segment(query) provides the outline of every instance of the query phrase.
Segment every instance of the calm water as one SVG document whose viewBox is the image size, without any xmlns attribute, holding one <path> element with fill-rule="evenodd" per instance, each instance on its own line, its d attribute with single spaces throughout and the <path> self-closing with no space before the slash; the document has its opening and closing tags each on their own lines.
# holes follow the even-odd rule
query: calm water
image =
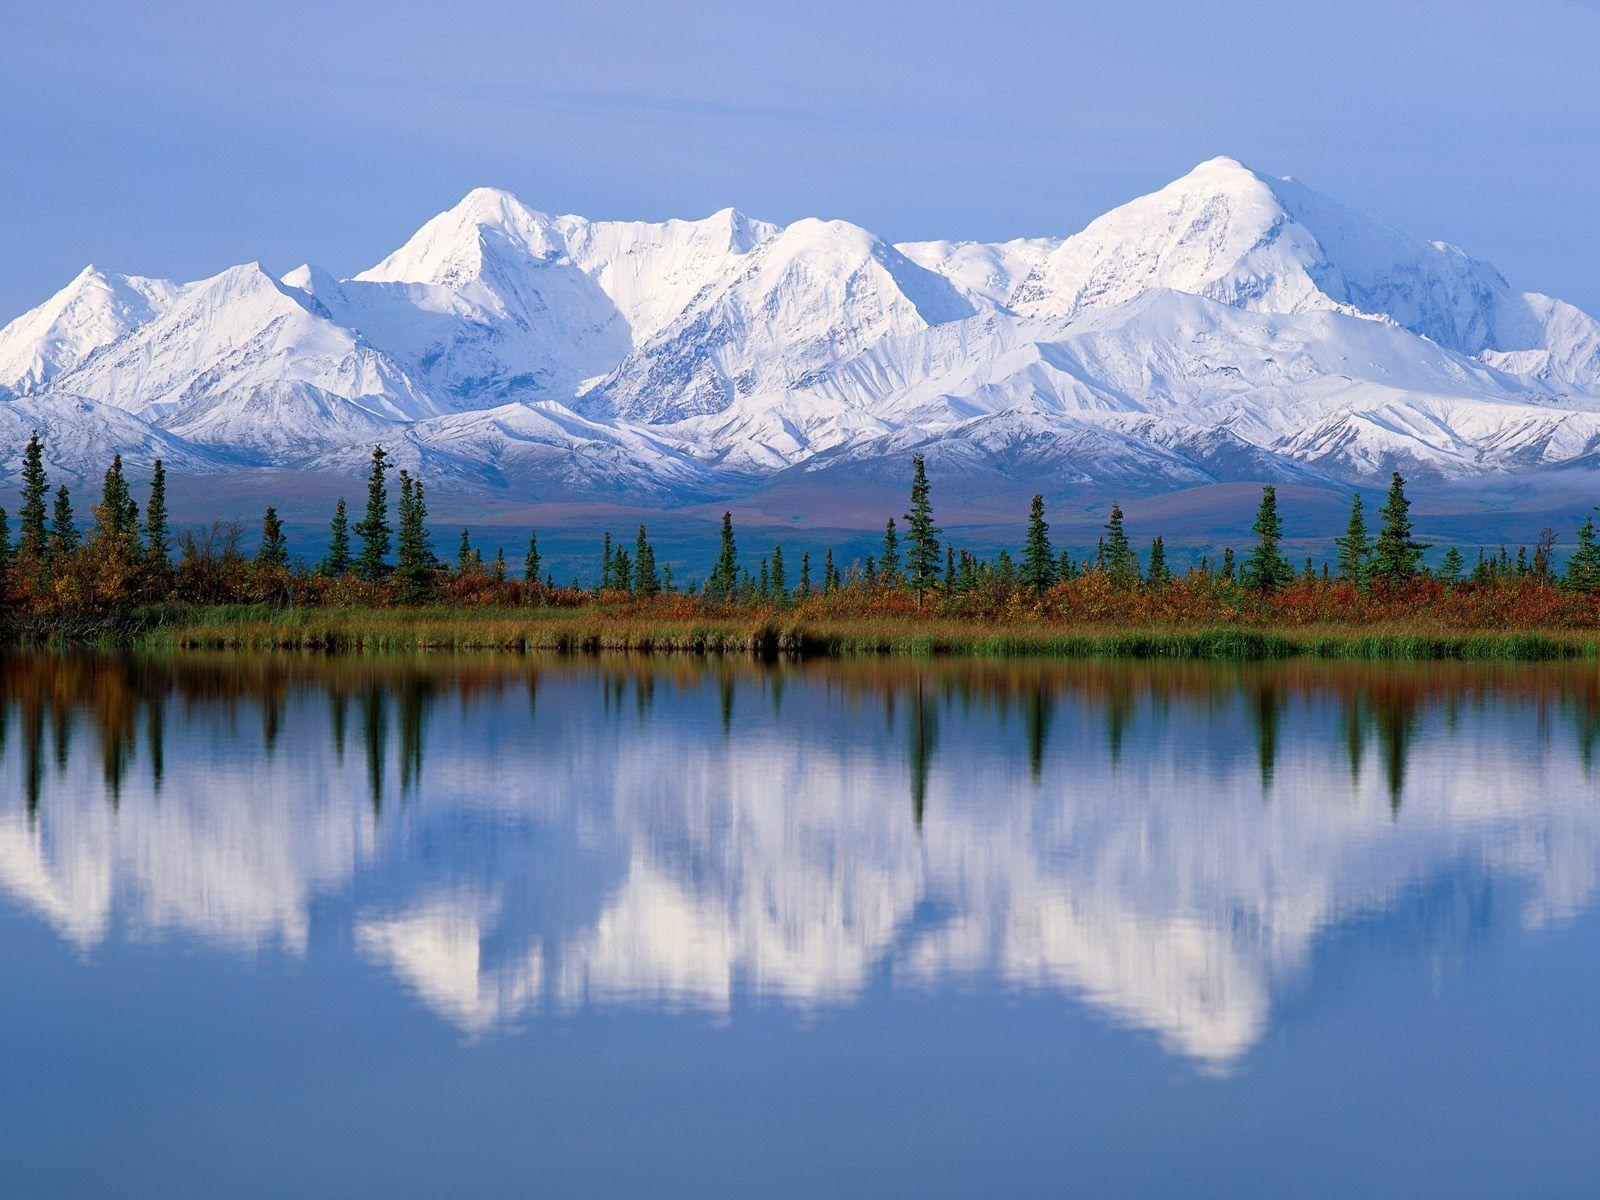
<svg viewBox="0 0 1600 1200">
<path fill-rule="evenodd" d="M 888 664 L 780 666 L 627 660 L 13 657 L 0 667 L 0 1195 L 21 1197 L 416 1196 L 1595 1196 L 1600 1189 L 1600 673 L 1590 668 Z"/>
</svg>

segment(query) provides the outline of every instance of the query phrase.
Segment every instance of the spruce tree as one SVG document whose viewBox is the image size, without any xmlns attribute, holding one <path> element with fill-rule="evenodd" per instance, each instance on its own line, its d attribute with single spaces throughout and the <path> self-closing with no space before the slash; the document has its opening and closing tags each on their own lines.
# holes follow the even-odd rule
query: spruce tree
<svg viewBox="0 0 1600 1200">
<path fill-rule="evenodd" d="M 1277 508 L 1275 489 L 1270 485 L 1265 485 L 1253 529 L 1257 536 L 1257 543 L 1247 557 L 1243 570 L 1243 581 L 1246 586 L 1264 593 L 1270 593 L 1292 580 L 1293 570 L 1280 551 L 1282 528 Z"/>
<path fill-rule="evenodd" d="M 524 566 L 524 579 L 531 584 L 537 584 L 539 580 L 541 557 L 538 547 L 536 531 L 530 531 Z"/>
<path fill-rule="evenodd" d="M 914 476 L 911 491 L 909 511 L 905 515 L 908 533 L 907 573 L 909 586 L 915 591 L 919 608 L 923 600 L 924 592 L 937 581 L 940 544 L 938 540 L 939 531 L 933 522 L 928 483 L 923 454 L 916 452 L 913 456 Z"/>
<path fill-rule="evenodd" d="M 361 542 L 361 549 L 356 564 L 357 573 L 363 579 L 373 583 L 382 579 L 389 571 L 388 558 L 391 542 L 391 527 L 389 523 L 386 479 L 389 457 L 379 444 L 374 448 L 369 474 L 367 500 L 364 518 L 354 529 Z"/>
<path fill-rule="evenodd" d="M 1592 513 L 1587 515 L 1577 534 L 1578 545 L 1567 563 L 1565 582 L 1567 586 L 1576 590 L 1591 591 L 1600 590 L 1600 546 L 1597 542 Z"/>
<path fill-rule="evenodd" d="M 256 557 L 256 563 L 264 567 L 282 568 L 287 565 L 287 544 L 281 521 L 275 507 L 269 506 L 265 511 L 262 522 L 261 542 Z"/>
<path fill-rule="evenodd" d="M 61 485 L 55 494 L 49 543 L 49 552 L 52 557 L 70 555 L 76 551 L 81 542 L 69 491 L 65 485 Z"/>
<path fill-rule="evenodd" d="M 597 590 L 602 591 L 612 589 L 614 585 L 613 579 L 615 567 L 611 536 L 610 531 L 605 531 L 603 539 L 602 562 Z"/>
<path fill-rule="evenodd" d="M 1139 575 L 1139 564 L 1126 535 L 1121 507 L 1114 503 L 1111 509 L 1099 558 L 1101 568 L 1117 585 L 1126 587 L 1138 581 Z"/>
<path fill-rule="evenodd" d="M 459 573 L 465 575 L 476 571 L 481 561 L 479 556 L 471 544 L 468 528 L 463 527 L 458 548 L 457 567 Z M 611 558 L 610 537 L 607 533 L 605 547 L 608 568 Z"/>
<path fill-rule="evenodd" d="M 1451 546 L 1447 550 L 1441 562 L 1439 577 L 1441 581 L 1448 585 L 1453 586 L 1461 581 L 1464 564 L 1462 555 L 1457 547 Z"/>
<path fill-rule="evenodd" d="M 898 536 L 895 520 L 891 517 L 887 522 L 884 538 L 882 559 L 880 567 L 880 572 L 884 585 L 892 587 L 900 583 L 901 563 L 898 545 Z"/>
<path fill-rule="evenodd" d="M 400 493 L 398 505 L 398 527 L 396 547 L 396 574 L 415 600 L 426 589 L 428 576 L 435 560 L 426 526 L 426 503 L 421 480 L 412 478 L 403 468 L 400 472 Z"/>
<path fill-rule="evenodd" d="M 3 589 L 3 576 L 11 567 L 14 557 L 14 553 L 11 541 L 8 517 L 4 508 L 0 506 L 0 589 Z"/>
<path fill-rule="evenodd" d="M 112 463 L 105 473 L 101 504 L 95 507 L 96 533 L 99 538 L 120 546 L 131 542 L 137 537 L 137 508 L 131 497 L 126 481 L 121 456 L 114 455 Z"/>
<path fill-rule="evenodd" d="M 1146 571 L 1146 581 L 1151 588 L 1161 588 L 1171 582 L 1171 572 L 1166 561 L 1163 537 L 1157 536 L 1152 543 Z"/>
<path fill-rule="evenodd" d="M 840 574 L 835 564 L 831 547 L 826 547 L 825 552 L 825 558 L 822 590 L 824 595 L 829 595 L 837 591 L 841 585 Z"/>
<path fill-rule="evenodd" d="M 19 511 L 18 554 L 41 563 L 48 557 L 48 538 L 46 524 L 46 501 L 49 491 L 48 475 L 43 464 L 43 444 L 36 429 L 31 436 L 24 453 L 22 501 Z"/>
<path fill-rule="evenodd" d="M 1045 510 L 1042 494 L 1036 494 L 1031 500 L 1027 529 L 1025 537 L 1021 575 L 1023 584 L 1040 595 L 1053 584 L 1055 577 L 1055 563 L 1048 534 L 1049 527 L 1044 516 Z"/>
<path fill-rule="evenodd" d="M 739 581 L 739 572 L 731 512 L 725 512 L 722 521 L 719 555 L 705 585 L 706 594 L 714 599 L 726 602 L 734 597 Z"/>
<path fill-rule="evenodd" d="M 152 566 L 161 571 L 171 567 L 170 548 L 170 536 L 166 498 L 166 480 L 163 461 L 157 458 L 153 465 L 149 499 L 146 509 L 144 534 L 146 554 Z"/>
<path fill-rule="evenodd" d="M 797 598 L 804 599 L 811 595 L 812 588 L 809 557 L 809 552 L 803 552 L 799 579 L 797 587 Z"/>
<path fill-rule="evenodd" d="M 1338 552 L 1338 565 L 1340 577 L 1350 583 L 1360 586 L 1367 582 L 1370 566 L 1372 547 L 1364 518 L 1362 498 L 1357 492 L 1353 497 L 1345 534 L 1334 542 Z"/>
<path fill-rule="evenodd" d="M 653 547 L 648 540 L 645 526 L 642 522 L 638 527 L 633 564 L 632 590 L 636 595 L 651 596 L 661 593 L 662 585 L 657 569 Z"/>
<path fill-rule="evenodd" d="M 1390 586 L 1402 584 L 1417 576 L 1423 553 L 1429 545 L 1415 540 L 1409 513 L 1410 503 L 1404 492 L 1404 480 L 1398 472 L 1394 472 L 1386 503 L 1381 512 L 1382 521 L 1379 534 L 1374 545 L 1371 567 L 1372 577 L 1377 581 Z"/>
<path fill-rule="evenodd" d="M 943 584 L 943 592 L 947 597 L 953 595 L 956 584 L 956 561 L 953 547 L 947 547 Z"/>
<path fill-rule="evenodd" d="M 785 564 L 783 560 L 781 543 L 774 546 L 771 564 L 768 597 L 774 604 L 785 604 L 789 599 Z"/>
<path fill-rule="evenodd" d="M 330 524 L 330 539 L 328 553 L 323 564 L 323 573 L 332 576 L 347 573 L 351 568 L 351 555 L 349 539 L 349 525 L 345 500 L 341 497 L 337 502 L 333 518 Z"/>
</svg>

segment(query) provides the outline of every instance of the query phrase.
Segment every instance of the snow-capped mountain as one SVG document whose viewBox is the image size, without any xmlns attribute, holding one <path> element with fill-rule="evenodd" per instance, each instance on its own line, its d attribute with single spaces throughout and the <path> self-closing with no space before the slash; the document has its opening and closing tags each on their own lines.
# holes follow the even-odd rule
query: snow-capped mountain
<svg viewBox="0 0 1600 1200">
<path fill-rule="evenodd" d="M 1397 468 L 1452 478 L 1589 464 L 1600 447 L 1600 323 L 1567 303 L 1514 289 L 1491 265 L 1368 219 L 1303 187 L 1221 157 L 1061 238 L 891 244 L 848 221 L 808 219 L 778 227 L 726 209 L 700 221 L 629 222 L 546 215 L 495 189 L 476 189 L 377 265 L 345 280 L 307 264 L 276 281 L 254 263 L 187 285 L 86 270 L 63 291 L 0 331 L 0 424 L 50 430 L 57 465 L 86 473 L 117 449 L 137 465 L 159 455 L 192 471 L 262 466 L 357 470 L 374 440 L 443 481 L 531 498 L 630 496 L 662 503 L 739 491 L 781 472 L 821 479 L 834 464 L 900 463 L 916 447 L 957 471 L 994 474 L 1045 489 L 1095 481 L 1144 490 L 1231 480 L 1361 480 Z"/>
</svg>

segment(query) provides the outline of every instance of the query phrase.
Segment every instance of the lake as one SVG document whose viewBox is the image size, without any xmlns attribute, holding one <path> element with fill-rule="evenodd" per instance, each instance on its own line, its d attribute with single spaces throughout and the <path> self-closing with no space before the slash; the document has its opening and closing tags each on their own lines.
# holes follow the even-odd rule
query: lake
<svg viewBox="0 0 1600 1200">
<path fill-rule="evenodd" d="M 1573 666 L 912 662 L 764 663 L 598 657 L 12 656 L 0 664 L 0 1192 L 9 1197 L 864 1196 L 1594 1196 L 1600 1174 L 1600 670 Z"/>
</svg>

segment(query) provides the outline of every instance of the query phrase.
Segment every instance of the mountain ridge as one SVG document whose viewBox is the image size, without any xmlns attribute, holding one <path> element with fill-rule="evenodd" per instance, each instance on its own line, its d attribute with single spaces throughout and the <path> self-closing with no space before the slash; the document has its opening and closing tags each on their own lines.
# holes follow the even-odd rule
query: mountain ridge
<svg viewBox="0 0 1600 1200">
<path fill-rule="evenodd" d="M 780 227 L 726 208 L 699 220 L 607 221 L 542 213 L 501 189 L 475 188 L 375 265 L 343 280 L 308 263 L 277 279 L 250 263 L 187 284 L 86 270 L 54 296 L 0 330 L 0 422 L 55 430 L 53 462 L 79 478 L 99 467 L 86 456 L 122 452 L 135 468 L 160 455 L 193 471 L 283 468 L 355 471 L 375 440 L 437 474 L 446 486 L 526 498 L 618 497 L 671 506 L 736 494 L 788 473 L 821 480 L 832 463 L 898 463 L 912 450 L 1048 491 L 1072 481 L 1142 491 L 1253 479 L 1362 483 L 1394 469 L 1454 480 L 1590 467 L 1600 449 L 1600 322 L 1560 299 L 1515 290 L 1491 264 L 1368 218 L 1295 182 L 1219 157 L 1059 238 L 891 243 L 848 221 L 805 218 Z"/>
</svg>

